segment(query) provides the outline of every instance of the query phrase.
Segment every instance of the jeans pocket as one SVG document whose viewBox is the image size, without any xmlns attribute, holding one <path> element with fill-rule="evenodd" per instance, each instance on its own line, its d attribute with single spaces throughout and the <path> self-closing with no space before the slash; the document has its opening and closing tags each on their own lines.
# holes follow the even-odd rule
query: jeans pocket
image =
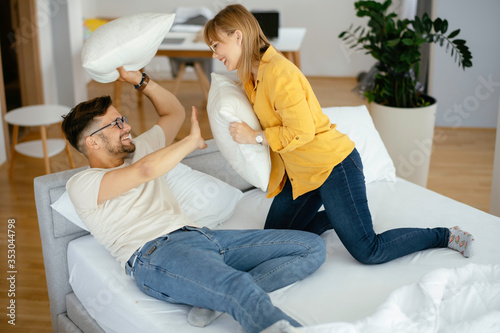
<svg viewBox="0 0 500 333">
<path fill-rule="evenodd" d="M 348 156 L 349 158 L 357 169 L 362 173 L 363 173 L 363 167 L 362 163 L 359 163 L 362 161 L 356 161 L 356 158 L 354 158 L 350 155 Z"/>
<path fill-rule="evenodd" d="M 162 292 L 156 290 L 144 284 L 143 283 L 142 288 L 143 292 L 150 296 L 160 300 L 175 304 L 181 304 L 183 303 L 176 300 L 176 299 Z"/>
</svg>

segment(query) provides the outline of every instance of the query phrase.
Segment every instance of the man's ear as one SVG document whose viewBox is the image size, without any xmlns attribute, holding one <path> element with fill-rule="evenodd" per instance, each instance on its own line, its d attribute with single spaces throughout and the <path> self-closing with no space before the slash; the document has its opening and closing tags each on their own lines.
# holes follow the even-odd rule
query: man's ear
<svg viewBox="0 0 500 333">
<path fill-rule="evenodd" d="M 85 145 L 88 151 L 92 150 L 96 150 L 99 149 L 99 145 L 94 138 L 95 137 L 89 136 L 88 135 L 85 139 Z"/>
</svg>

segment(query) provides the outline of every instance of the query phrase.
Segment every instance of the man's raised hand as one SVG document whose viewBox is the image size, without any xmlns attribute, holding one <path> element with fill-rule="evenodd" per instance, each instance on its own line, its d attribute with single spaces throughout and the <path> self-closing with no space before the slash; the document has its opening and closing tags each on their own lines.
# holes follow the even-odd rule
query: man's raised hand
<svg viewBox="0 0 500 333">
<path fill-rule="evenodd" d="M 207 145 L 204 139 L 202 138 L 197 115 L 197 109 L 193 106 L 192 105 L 191 122 L 191 126 L 190 135 L 193 139 L 197 140 L 197 148 L 200 149 L 204 149 L 208 146 Z"/>
<path fill-rule="evenodd" d="M 139 71 L 126 71 L 122 66 L 116 69 L 118 70 L 120 77 L 116 80 L 118 81 L 127 82 L 131 84 L 136 85 L 140 84 L 140 83 L 142 79 L 142 73 Z"/>
</svg>

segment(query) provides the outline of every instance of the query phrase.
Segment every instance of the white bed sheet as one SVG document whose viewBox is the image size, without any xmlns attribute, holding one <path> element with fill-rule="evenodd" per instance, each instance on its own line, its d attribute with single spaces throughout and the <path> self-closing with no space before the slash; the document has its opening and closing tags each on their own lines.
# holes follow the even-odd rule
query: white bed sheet
<svg viewBox="0 0 500 333">
<path fill-rule="evenodd" d="M 417 283 L 422 276 L 436 269 L 460 267 L 469 264 L 500 264 L 500 252 L 497 239 L 500 234 L 500 218 L 488 214 L 450 199 L 401 179 L 394 182 L 379 182 L 367 184 L 367 191 L 375 229 L 379 232 L 396 227 L 411 227 L 460 226 L 475 236 L 474 257 L 466 259 L 456 251 L 445 249 L 432 249 L 413 254 L 381 265 L 371 266 L 363 265 L 355 261 L 344 248 L 332 230 L 322 235 L 327 244 L 328 255 L 325 264 L 316 272 L 306 279 L 284 289 L 271 293 L 273 303 L 306 326 L 335 322 L 354 322 L 373 314 L 380 305 L 384 303 L 392 291 L 403 286 Z M 191 327 L 185 320 L 190 307 L 170 304 L 156 300 L 142 293 L 105 249 L 89 235 L 70 242 L 68 249 L 70 283 L 76 295 L 90 313 L 107 332 L 218 332 L 244 332 L 237 323 L 226 314 L 204 329 Z M 266 199 L 264 193 L 258 189 L 246 193 L 239 203 L 234 214 L 221 228 L 234 229 L 262 228 L 268 210 L 272 200 Z"/>
<path fill-rule="evenodd" d="M 295 328 L 285 321 L 274 325 L 279 325 L 282 333 L 389 333 L 396 332 L 417 333 L 500 333 L 500 265 L 489 265 L 469 264 L 455 268 L 440 268 L 426 274 L 416 283 L 399 288 L 392 292 L 388 299 L 380 306 L 375 313 L 354 323 L 337 322 L 299 328 Z"/>
</svg>

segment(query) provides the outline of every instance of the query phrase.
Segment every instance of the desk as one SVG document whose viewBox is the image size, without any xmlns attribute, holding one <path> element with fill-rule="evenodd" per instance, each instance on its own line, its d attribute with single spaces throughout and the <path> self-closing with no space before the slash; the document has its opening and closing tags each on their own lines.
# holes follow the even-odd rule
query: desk
<svg viewBox="0 0 500 333">
<path fill-rule="evenodd" d="M 204 42 L 194 42 L 197 33 L 189 32 L 169 32 L 166 37 L 172 41 L 176 40 L 177 42 L 162 43 L 159 47 L 157 54 L 172 57 L 205 57 L 212 58 L 213 54 Z M 272 45 L 300 68 L 300 48 L 306 33 L 306 28 L 279 28 L 279 37 L 270 41 Z"/>
<path fill-rule="evenodd" d="M 164 56 L 182 58 L 213 58 L 213 53 L 203 41 L 199 42 L 195 41 L 198 34 L 197 32 L 171 32 L 167 32 L 166 39 L 168 41 L 161 44 L 156 54 L 158 56 Z M 300 69 L 300 48 L 306 33 L 306 28 L 284 28 L 279 28 L 278 38 L 270 40 L 272 45 Z M 194 62 L 195 72 L 206 99 L 208 100 L 208 93 L 210 88 L 210 84 L 205 72 L 203 70 L 202 65 L 198 62 Z M 116 108 L 119 108 L 121 101 L 121 81 L 115 81 L 115 86 L 114 103 Z M 172 92 L 176 96 L 185 70 L 185 63 L 180 68 Z M 142 96 L 139 92 L 138 101 L 141 108 Z"/>
<path fill-rule="evenodd" d="M 16 152 L 27 156 L 44 159 L 46 173 L 50 174 L 50 167 L 49 158 L 66 149 L 71 168 L 75 168 L 70 151 L 68 142 L 63 139 L 47 139 L 47 135 L 46 126 L 62 122 L 62 115 L 66 115 L 70 111 L 69 107 L 58 105 L 31 105 L 12 110 L 6 113 L 4 118 L 6 122 L 13 125 L 12 144 L 12 150 L 10 168 L 10 178 L 13 174 L 14 160 Z M 29 127 L 40 126 L 41 140 L 36 140 L 19 143 L 17 142 L 18 138 L 19 126 Z"/>
<path fill-rule="evenodd" d="M 157 55 L 182 58 L 213 58 L 213 53 L 203 41 L 199 42 L 195 41 L 198 33 L 194 32 L 169 32 L 166 37 L 167 42 L 160 44 Z M 271 44 L 298 67 L 300 70 L 300 48 L 306 32 L 306 28 L 279 28 L 278 38 L 271 40 Z M 209 81 L 200 63 L 194 62 L 195 71 L 206 99 L 208 99 L 208 94 L 210 87 Z M 180 69 L 172 92 L 176 94 L 183 76 L 186 64 L 182 64 Z"/>
</svg>

